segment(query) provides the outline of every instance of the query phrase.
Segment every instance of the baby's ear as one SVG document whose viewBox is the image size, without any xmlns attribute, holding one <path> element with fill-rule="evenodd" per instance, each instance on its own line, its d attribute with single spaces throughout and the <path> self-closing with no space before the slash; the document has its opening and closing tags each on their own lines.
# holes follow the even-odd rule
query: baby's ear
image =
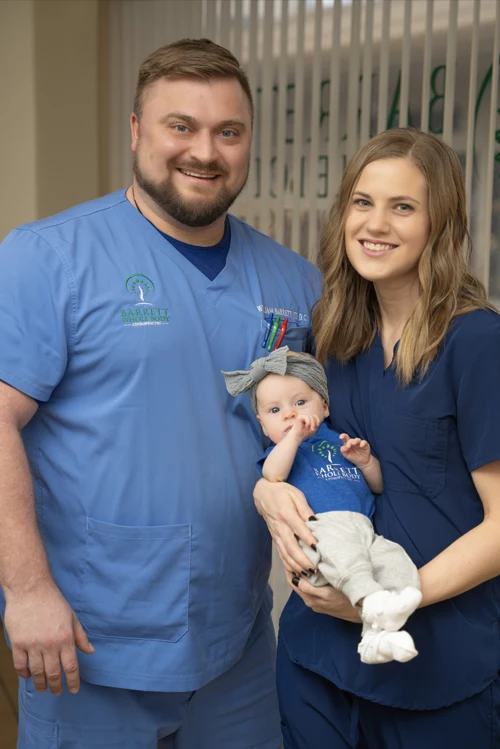
<svg viewBox="0 0 500 749">
<path fill-rule="evenodd" d="M 325 418 L 329 416 L 329 407 L 325 400 L 324 402 L 324 414 Z"/>
<path fill-rule="evenodd" d="M 267 432 L 262 423 L 262 421 L 259 415 L 257 414 L 256 413 L 256 417 L 261 426 L 263 432 L 266 437 L 268 437 L 269 436 Z"/>
</svg>

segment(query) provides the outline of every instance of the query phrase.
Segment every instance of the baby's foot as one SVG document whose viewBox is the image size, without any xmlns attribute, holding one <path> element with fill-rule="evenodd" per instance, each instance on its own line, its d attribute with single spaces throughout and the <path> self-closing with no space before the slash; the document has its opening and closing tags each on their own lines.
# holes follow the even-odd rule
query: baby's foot
<svg viewBox="0 0 500 749">
<path fill-rule="evenodd" d="M 370 664 L 377 664 L 386 663 L 394 660 L 403 663 L 408 661 L 415 657 L 418 653 L 416 649 L 412 638 L 408 632 L 404 631 L 393 632 L 379 631 L 372 629 L 366 632 L 358 646 L 358 652 L 363 663 Z"/>
<path fill-rule="evenodd" d="M 399 591 L 380 590 L 365 597 L 362 608 L 362 620 L 376 629 L 394 632 L 400 629 L 406 622 L 408 618 L 416 609 L 420 603 L 422 598 L 421 592 L 413 587 L 407 587 Z"/>
</svg>

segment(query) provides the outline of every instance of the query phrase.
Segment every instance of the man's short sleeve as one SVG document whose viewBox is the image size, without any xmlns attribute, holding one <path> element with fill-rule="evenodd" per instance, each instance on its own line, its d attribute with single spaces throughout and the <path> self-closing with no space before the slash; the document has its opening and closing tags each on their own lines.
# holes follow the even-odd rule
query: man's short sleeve
<svg viewBox="0 0 500 749">
<path fill-rule="evenodd" d="M 0 379 L 18 390 L 39 401 L 46 401 L 63 376 L 67 364 L 72 325 L 72 298 L 68 274 L 60 256 L 39 234 L 28 229 L 18 229 L 11 233 L 0 246 L 0 318 L 2 322 L 0 329 Z"/>
<path fill-rule="evenodd" d="M 465 330 L 460 332 L 460 344 L 456 349 L 453 361 L 455 385 L 457 389 L 457 424 L 458 434 L 465 461 L 470 471 L 500 459 L 500 316 L 493 313 L 476 312 L 470 314 L 470 320 L 463 326 Z"/>
</svg>

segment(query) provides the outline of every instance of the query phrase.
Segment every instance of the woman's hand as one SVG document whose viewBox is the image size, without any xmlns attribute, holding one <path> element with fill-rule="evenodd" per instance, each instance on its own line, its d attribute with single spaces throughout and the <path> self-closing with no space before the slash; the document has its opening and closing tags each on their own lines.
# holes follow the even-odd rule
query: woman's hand
<svg viewBox="0 0 500 749">
<path fill-rule="evenodd" d="M 313 546 L 317 541 L 304 522 L 314 515 L 302 492 L 291 485 L 283 482 L 270 482 L 261 478 L 257 483 L 254 490 L 254 498 L 257 509 L 264 519 L 276 544 L 278 552 L 285 568 L 288 573 L 307 571 L 311 566 L 311 562 L 307 556 L 301 549 L 298 543 L 298 537 L 308 546 Z"/>
<path fill-rule="evenodd" d="M 348 621 L 355 623 L 361 623 L 361 618 L 358 610 L 353 606 L 345 595 L 329 585 L 321 587 L 316 587 L 312 585 L 303 578 L 298 579 L 292 575 L 287 574 L 287 581 L 293 591 L 299 595 L 307 606 L 317 613 L 325 614 Z M 292 582 L 293 579 L 298 582 Z"/>
</svg>

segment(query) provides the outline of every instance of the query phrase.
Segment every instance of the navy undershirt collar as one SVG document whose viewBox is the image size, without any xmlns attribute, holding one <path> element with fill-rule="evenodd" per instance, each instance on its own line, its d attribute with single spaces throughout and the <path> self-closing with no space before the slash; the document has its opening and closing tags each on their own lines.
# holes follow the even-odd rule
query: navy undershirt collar
<svg viewBox="0 0 500 749">
<path fill-rule="evenodd" d="M 211 281 L 215 279 L 225 266 L 231 240 L 231 229 L 228 217 L 226 215 L 224 233 L 222 238 L 217 244 L 210 246 L 205 246 L 193 245 L 176 239 L 156 228 L 159 233 L 177 250 Z"/>
</svg>

